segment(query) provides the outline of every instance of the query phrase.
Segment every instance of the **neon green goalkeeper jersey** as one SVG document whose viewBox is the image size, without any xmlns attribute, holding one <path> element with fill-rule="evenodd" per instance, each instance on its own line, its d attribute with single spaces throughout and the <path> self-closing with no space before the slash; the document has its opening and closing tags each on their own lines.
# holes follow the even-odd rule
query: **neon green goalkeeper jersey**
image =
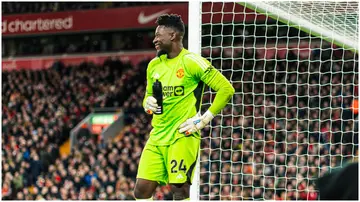
<svg viewBox="0 0 360 202">
<path fill-rule="evenodd" d="M 145 97 L 143 103 L 144 107 L 146 98 L 153 95 L 152 86 L 157 77 L 162 84 L 163 98 L 163 113 L 158 115 L 153 113 L 152 126 L 153 128 L 150 133 L 150 137 L 147 144 L 161 146 L 173 144 L 179 138 L 184 137 L 184 134 L 178 132 L 179 126 L 189 118 L 193 117 L 200 110 L 203 91 L 206 83 L 217 93 L 213 103 L 209 109 L 214 116 L 226 105 L 234 93 L 234 89 L 228 80 L 217 70 L 213 67 L 209 61 L 199 55 L 190 52 L 184 48 L 176 58 L 169 59 L 164 55 L 155 58 L 148 63 L 147 74 L 147 83 Z M 194 137 L 201 138 L 198 132 Z"/>
</svg>

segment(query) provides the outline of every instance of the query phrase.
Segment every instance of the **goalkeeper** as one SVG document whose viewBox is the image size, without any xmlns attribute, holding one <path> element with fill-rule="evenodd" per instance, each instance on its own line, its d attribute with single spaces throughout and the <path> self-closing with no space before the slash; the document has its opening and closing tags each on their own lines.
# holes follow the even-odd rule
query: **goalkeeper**
<svg viewBox="0 0 360 202">
<path fill-rule="evenodd" d="M 183 47 L 183 39 L 185 31 L 184 23 L 179 15 L 173 14 L 170 15 L 166 14 L 159 17 L 156 22 L 157 26 L 153 42 L 157 51 L 157 56 L 148 64 L 147 73 L 147 83 L 143 106 L 146 112 L 153 115 L 152 124 L 153 129 L 141 155 L 134 192 L 135 198 L 151 200 L 154 192 L 158 185 L 170 184 L 174 200 L 180 200 L 189 199 L 189 193 L 200 145 L 200 130 L 204 128 L 226 105 L 234 93 L 234 89 L 230 83 L 219 71 L 214 68 L 208 60 L 196 54 L 190 52 Z M 199 114 L 203 92 L 205 83 L 218 93 L 217 94 L 211 106 L 203 115 Z M 154 82 L 161 82 L 162 97 L 157 100 L 153 90 L 153 86 Z"/>
</svg>

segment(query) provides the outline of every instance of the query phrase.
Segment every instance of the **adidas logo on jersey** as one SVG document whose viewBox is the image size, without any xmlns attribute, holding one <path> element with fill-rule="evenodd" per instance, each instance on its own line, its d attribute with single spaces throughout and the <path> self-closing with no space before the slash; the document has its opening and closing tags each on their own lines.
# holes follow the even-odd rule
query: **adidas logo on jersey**
<svg viewBox="0 0 360 202">
<path fill-rule="evenodd" d="M 185 177 L 181 176 L 183 175 L 179 173 L 176 178 L 177 179 L 183 179 Z"/>
<path fill-rule="evenodd" d="M 157 73 L 154 73 L 152 77 L 152 78 L 157 79 L 161 78 L 159 77 L 161 76 Z"/>
</svg>

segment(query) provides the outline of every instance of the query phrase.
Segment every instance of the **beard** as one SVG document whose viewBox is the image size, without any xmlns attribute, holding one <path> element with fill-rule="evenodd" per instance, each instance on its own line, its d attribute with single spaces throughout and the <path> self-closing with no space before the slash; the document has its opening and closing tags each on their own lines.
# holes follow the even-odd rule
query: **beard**
<svg viewBox="0 0 360 202">
<path fill-rule="evenodd" d="M 166 54 L 167 56 L 168 52 L 169 51 L 162 49 L 161 49 L 157 51 L 157 56 L 160 57 L 162 55 Z"/>
</svg>

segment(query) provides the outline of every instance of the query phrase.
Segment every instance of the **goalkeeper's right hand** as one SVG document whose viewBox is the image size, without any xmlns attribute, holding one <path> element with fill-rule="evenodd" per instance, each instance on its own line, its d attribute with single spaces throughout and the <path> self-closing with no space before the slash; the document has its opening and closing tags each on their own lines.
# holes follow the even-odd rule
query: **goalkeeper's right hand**
<svg viewBox="0 0 360 202">
<path fill-rule="evenodd" d="M 148 96 L 145 102 L 145 106 L 144 108 L 146 113 L 151 114 L 152 114 L 157 111 L 158 106 L 157 101 L 153 96 L 149 96 L 149 98 Z"/>
</svg>

